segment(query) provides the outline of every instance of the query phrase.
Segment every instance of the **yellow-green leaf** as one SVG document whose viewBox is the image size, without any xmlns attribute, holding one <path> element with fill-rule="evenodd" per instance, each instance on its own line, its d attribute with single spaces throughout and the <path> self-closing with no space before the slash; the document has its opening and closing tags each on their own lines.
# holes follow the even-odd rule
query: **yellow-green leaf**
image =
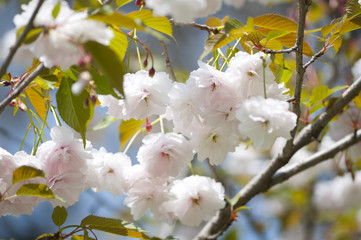
<svg viewBox="0 0 361 240">
<path fill-rule="evenodd" d="M 91 215 L 83 219 L 81 223 L 81 226 L 85 227 L 86 226 L 89 228 L 102 231 L 107 232 L 118 235 L 124 236 L 141 239 L 150 239 L 141 229 L 136 227 L 132 224 L 127 222 L 116 219 L 102 217 Z"/>
<path fill-rule="evenodd" d="M 297 24 L 293 21 L 288 18 L 275 14 L 267 14 L 265 15 L 259 16 L 254 18 L 254 25 L 261 27 L 270 29 L 274 30 L 278 30 L 292 32 L 296 32 L 297 30 Z"/>
<path fill-rule="evenodd" d="M 210 53 L 214 51 L 217 47 L 218 49 L 217 45 L 224 39 L 227 38 L 227 37 L 225 33 L 220 33 L 218 34 L 214 34 L 209 36 L 206 40 L 203 53 L 202 54 L 200 57 L 200 59 L 204 58 L 206 56 Z"/>
<path fill-rule="evenodd" d="M 110 42 L 110 44 L 109 46 L 118 56 L 120 60 L 123 60 L 125 56 L 127 50 L 128 44 L 128 40 L 126 34 L 121 31 L 113 27 L 114 37 Z"/>
<path fill-rule="evenodd" d="M 206 25 L 210 27 L 219 27 L 223 25 L 222 20 L 216 17 L 209 17 L 206 21 Z"/>
<path fill-rule="evenodd" d="M 42 88 L 37 84 L 36 84 L 25 90 L 25 93 L 28 99 L 35 109 L 42 121 L 45 121 L 45 118 L 47 110 L 47 101 L 50 101 L 50 95 L 46 96 L 47 97 L 44 96 Z"/>
<path fill-rule="evenodd" d="M 52 215 L 52 219 L 54 224 L 60 227 L 62 225 L 63 225 L 67 218 L 68 214 L 65 208 L 65 207 L 56 206 L 53 211 Z"/>
<path fill-rule="evenodd" d="M 169 36 L 173 38 L 172 31 L 173 31 L 172 26 L 168 18 L 164 17 L 156 16 L 158 17 L 153 16 L 152 11 L 150 10 L 144 10 L 140 11 L 135 11 L 128 14 L 127 16 L 131 18 L 136 22 L 140 19 L 144 25 L 148 27 L 158 31 Z"/>
<path fill-rule="evenodd" d="M 22 166 L 14 170 L 13 174 L 12 183 L 14 184 L 18 182 L 34 178 L 39 177 L 45 177 L 45 175 L 43 171 L 39 169 L 33 167 L 27 166 Z"/>
<path fill-rule="evenodd" d="M 116 0 L 116 3 L 118 7 L 121 7 L 133 1 L 134 0 Z"/>
<path fill-rule="evenodd" d="M 88 17 L 90 19 L 100 21 L 106 23 L 110 25 L 115 25 L 119 27 L 131 29 L 137 28 L 138 29 L 142 29 L 142 27 L 135 22 L 134 19 L 126 15 L 122 14 L 118 12 L 114 12 L 111 14 L 99 14 Z"/>
<path fill-rule="evenodd" d="M 119 128 L 119 132 L 121 145 L 121 149 L 123 149 L 126 143 L 133 135 L 136 132 L 140 129 L 145 120 L 139 120 L 132 119 L 128 120 L 123 120 L 120 125 Z"/>
<path fill-rule="evenodd" d="M 60 10 L 61 6 L 61 2 L 59 1 L 55 6 L 52 11 L 52 15 L 54 19 L 56 19 Z"/>
<path fill-rule="evenodd" d="M 55 197 L 52 192 L 47 185 L 43 184 L 27 184 L 23 185 L 18 189 L 16 193 L 18 196 L 25 195 L 30 196 L 34 196 L 46 198 L 53 198 Z"/>
</svg>

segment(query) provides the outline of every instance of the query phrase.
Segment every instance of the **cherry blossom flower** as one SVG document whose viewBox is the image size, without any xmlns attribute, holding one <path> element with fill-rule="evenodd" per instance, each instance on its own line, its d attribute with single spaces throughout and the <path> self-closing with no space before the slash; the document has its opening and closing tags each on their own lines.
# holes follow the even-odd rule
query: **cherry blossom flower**
<svg viewBox="0 0 361 240">
<path fill-rule="evenodd" d="M 143 144 L 139 149 L 137 156 L 137 158 L 141 165 L 144 165 L 146 171 L 155 176 L 161 176 L 166 177 L 170 176 L 177 177 L 181 172 L 188 164 L 193 158 L 193 154 L 192 147 L 189 141 L 185 139 L 182 135 L 174 133 L 154 133 L 146 136 L 143 140 Z"/>
<path fill-rule="evenodd" d="M 92 158 L 91 154 L 90 154 L 84 150 L 82 141 L 74 137 L 74 135 L 71 129 L 64 127 L 53 127 L 50 133 L 52 140 L 44 143 L 40 146 L 37 152 L 37 156 L 41 163 L 43 171 L 47 174 L 47 184 L 54 194 L 59 196 L 66 201 L 64 203 L 56 199 L 50 201 L 54 205 L 69 206 L 77 202 L 80 193 L 85 190 L 85 178 L 87 171 L 86 159 Z"/>
<path fill-rule="evenodd" d="M 124 91 L 125 97 L 126 115 L 126 119 L 132 118 L 139 119 L 144 119 L 147 117 L 154 115 L 160 115 L 165 113 L 166 107 L 169 102 L 168 92 L 171 90 L 172 84 L 167 73 L 161 72 L 156 72 L 153 77 L 150 77 L 148 71 L 141 70 L 133 74 L 128 73 L 124 75 Z"/>
<path fill-rule="evenodd" d="M 127 169 L 126 175 L 127 183 L 127 187 L 126 192 L 127 196 L 124 202 L 131 210 L 134 219 L 137 220 L 147 213 L 148 208 L 157 218 L 165 217 L 163 209 L 161 208 L 161 204 L 166 201 L 169 197 L 168 188 L 169 183 L 169 179 L 155 176 L 153 176 L 146 171 L 145 172 L 144 166 L 139 165 L 135 165 Z"/>
<path fill-rule="evenodd" d="M 92 159 L 88 159 L 88 167 L 90 172 L 88 181 L 90 182 L 89 186 L 94 188 L 92 189 L 97 192 L 104 191 L 108 191 L 108 192 L 116 195 L 120 195 L 125 187 L 126 182 L 124 172 L 127 168 L 131 167 L 131 160 L 126 154 L 119 152 L 114 154 L 106 151 L 104 147 L 99 150 L 100 151 L 93 149 L 91 153 L 93 157 Z"/>
<path fill-rule="evenodd" d="M 41 27 L 45 29 L 38 37 L 35 41 L 25 46 L 47 67 L 51 67 L 60 65 L 65 69 L 76 63 L 83 57 L 84 51 L 82 45 L 89 41 L 95 41 L 104 45 L 109 45 L 110 41 L 114 36 L 113 32 L 103 23 L 96 21 L 87 19 L 87 12 L 76 12 L 71 9 L 66 1 L 62 0 L 55 1 L 51 0 L 46 0 L 41 7 L 34 21 L 34 27 Z M 33 0 L 26 5 L 21 6 L 23 12 L 14 17 L 14 21 L 17 31 L 27 24 L 39 0 Z M 59 12 L 54 18 L 52 11 L 58 4 L 60 4 Z"/>
<path fill-rule="evenodd" d="M 254 97 L 245 101 L 244 101 L 237 113 L 237 118 L 239 119 L 240 123 L 238 127 L 239 131 L 243 137 L 249 138 L 253 141 L 253 145 L 257 148 L 262 148 L 269 149 L 276 139 L 278 137 L 283 137 L 287 139 L 291 138 L 290 132 L 296 125 L 297 116 L 288 110 L 289 104 L 280 100 L 269 98 L 265 99 L 262 97 Z"/>
<path fill-rule="evenodd" d="M 126 109 L 125 108 L 125 103 L 123 99 L 118 99 L 114 97 L 111 95 L 98 95 L 98 99 L 100 102 L 102 107 L 108 107 L 108 111 L 107 114 L 117 118 L 122 119 L 124 118 Z"/>
<path fill-rule="evenodd" d="M 171 200 L 163 203 L 163 208 L 180 220 L 183 224 L 191 226 L 198 226 L 202 221 L 210 219 L 220 209 L 225 206 L 224 195 L 224 190 L 223 186 L 212 179 L 204 176 L 193 175 L 193 176 L 188 177 L 181 180 L 175 180 L 170 190 L 172 196 Z"/>
<path fill-rule="evenodd" d="M 171 1 L 167 0 L 146 0 L 146 6 L 152 8 L 156 15 L 167 16 L 171 16 L 175 21 L 180 22 L 191 22 L 198 18 L 203 17 L 207 17 L 208 15 L 216 13 L 220 9 L 222 4 L 222 0 L 175 0 Z"/>
</svg>

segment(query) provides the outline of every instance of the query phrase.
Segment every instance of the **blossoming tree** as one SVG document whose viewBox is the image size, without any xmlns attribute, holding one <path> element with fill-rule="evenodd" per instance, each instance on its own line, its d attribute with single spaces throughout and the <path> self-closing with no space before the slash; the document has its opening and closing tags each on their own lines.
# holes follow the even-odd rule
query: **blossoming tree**
<svg viewBox="0 0 361 240">
<path fill-rule="evenodd" d="M 352 38 L 351 32 L 361 28 L 361 12 L 360 1 L 322 1 L 300 0 L 290 4 L 289 9 L 295 13 L 294 19 L 275 14 L 269 14 L 248 18 L 246 24 L 237 19 L 209 17 L 221 8 L 223 0 L 160 0 L 74 1 L 73 6 L 63 0 L 33 0 L 21 6 L 21 12 L 14 17 L 16 36 L 3 61 L 0 71 L 2 89 L 10 93 L 0 103 L 0 114 L 8 106 L 28 112 L 35 134 L 34 146 L 29 154 L 23 151 L 12 154 L 0 147 L 0 216 L 30 214 L 40 202 L 48 201 L 54 206 L 53 221 L 59 228 L 59 232 L 42 235 L 37 239 L 97 239 L 94 230 L 143 239 L 159 239 L 122 220 L 91 215 L 86 217 L 77 226 L 63 226 L 67 216 L 65 208 L 76 203 L 81 193 L 90 188 L 96 192 L 107 191 L 114 195 L 125 195 L 124 204 L 129 208 L 134 220 L 140 220 L 148 210 L 157 221 L 199 227 L 193 239 L 217 239 L 237 220 L 239 210 L 247 211 L 244 206 L 259 193 L 266 192 L 278 184 L 288 182 L 294 189 L 301 188 L 306 182 L 313 186 L 308 199 L 303 200 L 320 210 L 356 206 L 358 201 L 341 202 L 349 194 L 361 197 L 359 173 L 360 156 L 361 69 L 358 61 L 352 69 L 353 80 L 336 85 L 329 76 L 317 76 L 314 71 L 323 69 L 315 64 L 324 55 L 332 58 L 348 51 Z M 174 40 L 172 26 L 193 27 L 209 33 L 197 69 L 191 72 L 185 81 L 178 81 L 167 52 L 167 42 Z M 87 138 L 87 129 L 95 108 L 106 107 L 109 115 L 97 128 L 103 128 L 120 118 L 121 152 L 111 153 L 104 148 L 96 149 Z M 157 71 L 154 66 L 154 53 L 139 36 L 139 31 L 150 35 L 162 45 L 165 65 L 168 73 Z M 6 71 L 15 54 L 32 54 L 33 62 L 19 78 Z M 338 172 L 351 175 L 355 185 L 338 176 L 330 183 L 315 181 L 320 171 L 334 172 L 335 167 L 320 162 L 336 164 Z M 144 134 L 134 165 L 127 153 L 129 147 Z M 135 50 L 141 69 L 131 73 L 129 57 Z M 212 178 L 193 166 L 205 160 L 213 173 Z M 224 4 L 238 8 L 247 7 L 244 0 L 225 0 Z M 328 187 L 341 185 L 345 193 L 335 197 Z M 124 4 L 134 4 L 140 9 L 129 13 L 122 13 Z M 310 174 L 298 181 L 289 178 L 302 172 Z M 59 126 L 48 126 L 47 121 L 53 115 Z M 44 130 L 50 128 L 51 139 L 45 139 Z M 328 13 L 338 17 L 324 23 Z M 207 18 L 205 25 L 196 23 L 198 18 Z M 356 62 L 357 54 L 348 58 L 349 63 Z M 291 1 L 261 1 L 265 4 Z M 264 161 L 260 155 L 269 156 L 270 160 Z M 160 126 L 160 133 L 153 129 L 154 125 Z M 276 197 L 282 186 L 273 191 Z M 239 180 L 240 176 L 248 178 L 246 182 Z M 316 29 L 310 28 L 313 23 L 318 24 Z M 255 171 L 246 169 L 252 165 Z"/>
</svg>

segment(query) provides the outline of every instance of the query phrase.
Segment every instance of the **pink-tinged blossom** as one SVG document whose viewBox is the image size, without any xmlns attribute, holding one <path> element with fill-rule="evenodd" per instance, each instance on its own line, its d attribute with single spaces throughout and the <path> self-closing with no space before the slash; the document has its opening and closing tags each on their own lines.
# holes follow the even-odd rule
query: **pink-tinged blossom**
<svg viewBox="0 0 361 240">
<path fill-rule="evenodd" d="M 153 77 L 150 77 L 148 71 L 141 70 L 133 74 L 129 73 L 124 76 L 124 91 L 125 97 L 126 115 L 126 119 L 134 118 L 137 119 L 144 119 L 153 115 L 160 115 L 165 113 L 166 107 L 169 102 L 168 92 L 172 89 L 172 85 L 171 81 L 167 73 L 161 72 L 156 72 Z"/>
<path fill-rule="evenodd" d="M 67 2 L 63 0 L 46 0 L 41 7 L 34 21 L 34 27 L 41 27 L 46 28 L 35 41 L 24 46 L 28 48 L 46 67 L 51 67 L 59 65 L 66 69 L 75 64 L 83 57 L 84 53 L 82 45 L 89 41 L 95 41 L 104 45 L 109 45 L 110 41 L 114 36 L 113 32 L 103 23 L 93 20 L 87 19 L 88 15 L 85 11 L 81 12 L 73 11 L 69 6 Z M 23 12 L 14 17 L 14 21 L 17 31 L 27 24 L 39 0 L 33 0 L 26 5 L 21 6 Z M 54 8 L 60 2 L 60 7 L 58 15 L 55 18 L 52 13 Z"/>
<path fill-rule="evenodd" d="M 261 52 L 251 55 L 245 52 L 237 52 L 234 57 L 230 60 L 229 67 L 226 72 L 233 82 L 233 87 L 237 89 L 240 93 L 243 100 L 248 99 L 252 97 L 259 96 L 264 96 L 264 89 L 266 89 L 266 96 L 269 98 L 274 98 L 284 100 L 288 98 L 288 96 L 286 93 L 288 90 L 283 86 L 285 85 L 280 85 L 275 82 L 275 78 L 272 72 L 269 67 L 270 61 L 270 57 Z"/>
<path fill-rule="evenodd" d="M 282 137 L 288 139 L 291 137 L 290 132 L 296 125 L 297 116 L 288 110 L 289 104 L 280 100 L 269 98 L 265 99 L 262 97 L 254 97 L 243 102 L 241 107 L 236 114 L 240 122 L 238 129 L 240 133 L 244 138 L 248 138 L 252 140 L 255 147 L 269 149 L 275 141 L 277 137 Z"/>
<path fill-rule="evenodd" d="M 146 171 L 155 176 L 159 176 L 166 177 L 170 176 L 174 177 L 178 176 L 181 172 L 188 164 L 193 158 L 192 146 L 189 141 L 179 134 L 173 133 L 156 133 L 147 135 L 143 140 L 143 145 L 139 149 L 137 156 L 137 158 L 141 165 L 144 165 Z"/>
<path fill-rule="evenodd" d="M 39 148 L 37 152 L 37 156 L 43 166 L 42 168 L 47 176 L 47 184 L 54 194 L 59 196 L 66 201 L 63 203 L 56 199 L 51 201 L 52 205 L 70 206 L 76 202 L 81 192 L 85 190 L 85 176 L 87 169 L 86 159 L 92 158 L 92 156 L 84 150 L 82 139 L 75 138 L 71 129 L 64 127 L 53 127 L 50 133 L 52 140 L 43 143 Z"/>
<path fill-rule="evenodd" d="M 126 170 L 127 187 L 126 192 L 127 196 L 124 202 L 131 210 L 134 219 L 137 220 L 147 213 L 148 208 L 157 218 L 164 218 L 164 212 L 161 206 L 162 203 L 168 200 L 169 196 L 168 191 L 169 179 L 153 176 L 146 171 L 143 166 L 139 165 L 135 165 Z"/>
<path fill-rule="evenodd" d="M 123 190 L 126 186 L 124 172 L 127 168 L 131 167 L 131 160 L 126 154 L 119 152 L 114 154 L 107 152 L 104 148 L 100 148 L 100 151 L 93 149 L 91 153 L 93 158 L 88 160 L 88 166 L 90 174 L 88 176 L 89 187 L 91 187 L 97 192 L 103 191 L 107 191 L 112 194 L 117 195 L 121 195 Z"/>
<path fill-rule="evenodd" d="M 43 183 L 44 179 L 40 178 L 36 178 L 24 181 L 19 182 L 13 185 L 12 186 L 12 181 L 13 171 L 22 166 L 29 166 L 39 168 L 39 161 L 33 156 L 29 155 L 24 152 L 18 152 L 13 156 L 1 148 L 0 149 L 0 197 L 3 199 L 0 202 L 0 215 L 9 215 L 18 216 L 21 214 L 26 214 L 30 215 L 35 207 L 41 202 L 46 199 L 38 197 L 30 196 L 16 196 L 16 192 L 23 184 L 36 183 Z M 12 187 L 9 189 L 10 185 Z"/>
<path fill-rule="evenodd" d="M 175 21 L 180 22 L 191 22 L 198 18 L 203 17 L 207 17 L 208 15 L 216 13 L 220 8 L 221 10 L 222 0 L 171 0 L 173 1 L 165 0 L 146 0 L 146 6 L 153 9 L 153 10 L 156 15 L 167 16 L 173 17 Z"/>
<path fill-rule="evenodd" d="M 204 161 L 207 157 L 212 165 L 217 165 L 221 164 L 226 157 L 228 152 L 234 152 L 235 148 L 239 143 L 239 139 L 238 135 L 231 131 L 231 129 L 219 128 L 209 128 L 205 126 L 201 126 L 192 132 L 191 141 L 195 151 L 197 152 L 199 161 Z"/>
<path fill-rule="evenodd" d="M 193 176 L 188 177 L 181 180 L 175 180 L 170 190 L 172 197 L 171 199 L 163 204 L 164 209 L 177 218 L 185 225 L 194 226 L 198 226 L 203 221 L 208 220 L 215 215 L 217 211 L 225 206 L 224 195 L 224 189 L 222 185 L 214 181 L 214 179 L 202 176 L 193 175 Z"/>
</svg>

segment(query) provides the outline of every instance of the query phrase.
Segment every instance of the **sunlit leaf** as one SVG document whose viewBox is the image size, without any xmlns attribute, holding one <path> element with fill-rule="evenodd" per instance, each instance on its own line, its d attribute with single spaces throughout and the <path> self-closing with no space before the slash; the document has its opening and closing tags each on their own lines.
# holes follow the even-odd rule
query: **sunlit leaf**
<svg viewBox="0 0 361 240">
<path fill-rule="evenodd" d="M 134 0 L 116 0 L 116 3 L 118 7 L 121 7 L 133 1 Z"/>
<path fill-rule="evenodd" d="M 103 118 L 101 122 L 89 130 L 94 131 L 95 131 L 103 129 L 107 127 L 112 123 L 117 120 L 115 117 L 111 116 L 107 116 Z"/>
<path fill-rule="evenodd" d="M 121 149 L 123 149 L 124 148 L 126 143 L 133 135 L 136 132 L 140 129 L 145 120 L 139 120 L 131 119 L 129 120 L 123 120 L 120 125 L 119 128 L 119 134 L 121 145 Z"/>
<path fill-rule="evenodd" d="M 361 14 L 361 7 L 358 0 L 348 0 L 345 7 L 346 14 L 347 18 L 350 18 L 355 16 Z"/>
<path fill-rule="evenodd" d="M 25 195 L 30 196 L 34 196 L 46 198 L 54 198 L 54 196 L 52 192 L 47 185 L 43 184 L 24 184 L 18 189 L 16 193 L 18 196 Z"/>
<path fill-rule="evenodd" d="M 265 28 L 274 30 L 278 30 L 292 32 L 296 32 L 297 30 L 297 24 L 288 18 L 275 14 L 267 14 L 265 15 L 259 16 L 254 18 L 254 25 Z"/>
<path fill-rule="evenodd" d="M 81 226 L 86 226 L 92 229 L 94 229 L 114 234 L 124 236 L 141 239 L 150 239 L 141 229 L 136 227 L 132 224 L 127 222 L 116 219 L 101 217 L 90 215 L 83 219 L 81 223 Z"/>
<path fill-rule="evenodd" d="M 91 19 L 99 21 L 106 23 L 110 25 L 115 25 L 119 27 L 131 29 L 135 28 L 140 29 L 142 29 L 142 27 L 135 22 L 133 18 L 126 15 L 122 14 L 118 12 L 114 12 L 111 14 L 99 14 L 88 17 Z"/>
<path fill-rule="evenodd" d="M 173 31 L 172 26 L 168 18 L 159 16 L 153 16 L 152 11 L 150 10 L 143 10 L 141 11 L 135 11 L 128 14 L 128 16 L 135 20 L 133 21 L 141 20 L 144 25 L 155 30 L 167 35 L 173 38 L 172 31 Z"/>
<path fill-rule="evenodd" d="M 206 25 L 210 27 L 219 27 L 223 25 L 222 20 L 216 17 L 209 17 L 206 21 Z"/>
<path fill-rule="evenodd" d="M 224 30 L 226 34 L 229 34 L 232 29 L 239 29 L 243 27 L 245 25 L 243 24 L 238 20 L 236 19 L 230 19 L 225 23 L 224 28 Z"/>
<path fill-rule="evenodd" d="M 222 33 L 218 33 L 220 34 L 215 34 L 211 35 L 207 38 L 205 43 L 204 50 L 200 58 L 201 59 L 208 55 L 209 53 L 213 52 L 216 47 L 215 47 L 222 39 L 226 38 L 226 34 Z"/>
<path fill-rule="evenodd" d="M 59 1 L 55 6 L 52 11 L 52 15 L 54 19 L 56 19 L 59 13 L 61 6 L 61 2 Z"/>
<path fill-rule="evenodd" d="M 68 214 L 65 208 L 65 207 L 56 206 L 53 211 L 52 215 L 52 219 L 54 224 L 60 227 L 62 225 L 63 225 L 67 218 Z"/>
<path fill-rule="evenodd" d="M 128 45 L 128 41 L 127 37 L 122 31 L 115 29 L 113 29 L 114 35 L 115 35 L 114 38 L 110 41 L 110 45 L 109 46 L 118 56 L 120 60 L 123 60 L 125 56 L 127 49 Z"/>
<path fill-rule="evenodd" d="M 45 121 L 45 117 L 47 110 L 47 101 L 50 101 L 50 95 L 49 95 L 45 97 L 43 93 L 42 89 L 39 85 L 35 84 L 37 85 L 33 85 L 29 88 L 28 88 L 24 91 L 28 99 L 35 109 L 42 121 Z"/>
<path fill-rule="evenodd" d="M 12 182 L 14 184 L 18 182 L 34 178 L 39 177 L 45 177 L 45 175 L 43 171 L 39 169 L 33 167 L 27 166 L 21 166 L 13 171 L 13 175 Z"/>
</svg>

